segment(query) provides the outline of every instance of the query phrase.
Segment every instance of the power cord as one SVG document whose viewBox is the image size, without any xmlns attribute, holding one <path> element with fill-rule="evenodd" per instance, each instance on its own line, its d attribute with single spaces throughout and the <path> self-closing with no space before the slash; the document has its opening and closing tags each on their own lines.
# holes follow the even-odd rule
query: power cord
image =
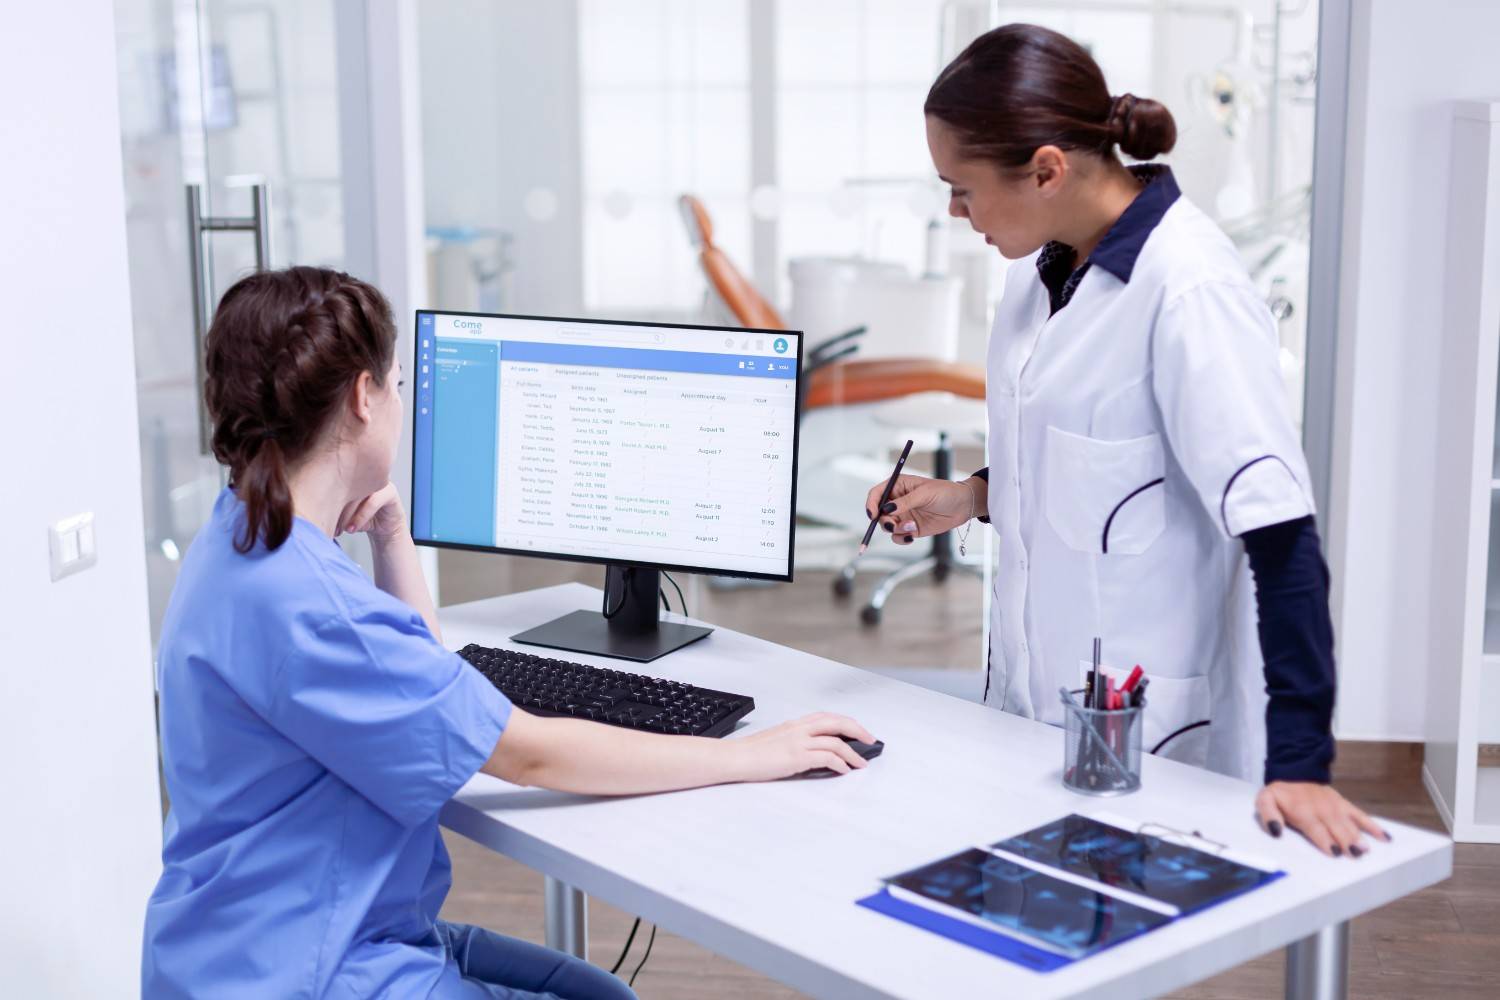
<svg viewBox="0 0 1500 1000">
<path fill-rule="evenodd" d="M 641 922 L 638 916 L 634 922 L 621 953 L 619 957 L 610 970 L 610 974 L 616 974 L 623 964 L 629 952 Z"/>
<path fill-rule="evenodd" d="M 684 617 L 688 617 L 688 612 L 683 593 L 681 589 L 669 573 L 664 572 L 662 574 L 673 587 L 677 594 L 682 613 Z"/>
<path fill-rule="evenodd" d="M 603 593 L 601 613 L 606 620 L 610 620 L 621 611 L 628 597 L 629 584 L 634 574 L 634 567 L 625 567 L 621 575 L 621 579 L 626 592 L 622 594 L 614 611 L 609 611 L 609 599 L 610 577 L 608 570 L 606 570 L 606 579 Z"/>
<path fill-rule="evenodd" d="M 645 954 L 628 981 L 628 986 L 633 988 L 636 978 L 639 974 L 649 958 L 656 934 L 656 927 L 653 923 Z"/>
<path fill-rule="evenodd" d="M 672 611 L 666 595 L 664 589 L 659 587 L 659 594 L 662 604 L 664 610 L 670 613 Z"/>
<path fill-rule="evenodd" d="M 617 974 L 619 970 L 623 965 L 628 954 L 641 924 L 641 918 L 636 917 L 621 953 L 619 957 L 610 970 L 611 975 Z M 652 951 L 657 928 L 653 923 L 647 946 L 642 958 L 628 979 L 628 986 L 633 987 L 636 979 L 644 967 Z"/>
</svg>

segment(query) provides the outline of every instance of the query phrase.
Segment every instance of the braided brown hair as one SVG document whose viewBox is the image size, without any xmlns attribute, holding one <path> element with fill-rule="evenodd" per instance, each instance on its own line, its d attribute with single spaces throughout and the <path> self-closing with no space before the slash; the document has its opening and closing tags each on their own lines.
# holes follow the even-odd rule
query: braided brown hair
<svg viewBox="0 0 1500 1000">
<path fill-rule="evenodd" d="M 301 266 L 253 274 L 235 283 L 222 298 L 207 337 L 205 399 L 213 425 L 212 446 L 215 457 L 230 469 L 230 483 L 246 509 L 245 525 L 233 544 L 240 553 L 248 553 L 260 539 L 269 551 L 278 548 L 290 534 L 293 516 L 288 470 L 308 455 L 349 397 L 349 392 L 362 373 L 369 372 L 377 385 L 383 386 L 394 357 L 396 332 L 388 302 L 374 286 L 332 269 Z"/>
<path fill-rule="evenodd" d="M 939 74 L 926 99 L 923 112 L 952 127 L 965 154 L 1010 168 L 1026 165 L 1040 146 L 1053 145 L 1064 150 L 1083 150 L 1111 158 L 1114 145 L 1137 160 L 1149 160 L 1173 148 L 1177 130 L 1171 113 L 1160 103 L 1128 94 L 1110 97 L 1102 71 L 1087 50 L 1063 34 L 1036 25 L 1009 24 L 979 36 Z"/>
</svg>

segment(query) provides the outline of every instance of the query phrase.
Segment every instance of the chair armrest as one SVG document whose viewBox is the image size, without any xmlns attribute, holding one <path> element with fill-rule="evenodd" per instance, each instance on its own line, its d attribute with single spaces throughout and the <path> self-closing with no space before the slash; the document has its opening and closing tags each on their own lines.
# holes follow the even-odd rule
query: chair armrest
<svg viewBox="0 0 1500 1000">
<path fill-rule="evenodd" d="M 848 343 L 862 337 L 868 330 L 867 325 L 859 325 L 833 336 L 807 348 L 805 352 L 806 371 L 810 371 L 829 362 L 849 355 L 858 349 L 858 343 Z"/>
<path fill-rule="evenodd" d="M 821 407 L 883 401 L 923 392 L 940 391 L 967 398 L 982 400 L 985 396 L 985 374 L 976 366 L 932 359 L 914 358 L 890 358 L 863 360 L 843 360 L 830 363 L 810 373 L 803 411 Z"/>
</svg>

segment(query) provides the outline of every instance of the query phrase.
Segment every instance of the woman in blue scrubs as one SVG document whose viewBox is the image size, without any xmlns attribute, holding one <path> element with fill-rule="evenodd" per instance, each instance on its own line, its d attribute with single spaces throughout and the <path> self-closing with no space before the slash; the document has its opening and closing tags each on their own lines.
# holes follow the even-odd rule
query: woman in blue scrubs
<svg viewBox="0 0 1500 1000">
<path fill-rule="evenodd" d="M 591 794 L 646 793 L 728 782 L 771 780 L 822 766 L 842 773 L 865 765 L 838 737 L 872 738 L 850 719 L 821 713 L 736 741 L 646 734 L 578 720 L 535 717 L 513 707 L 488 681 L 445 647 L 390 470 L 402 423 L 395 327 L 381 293 L 346 274 L 306 267 L 249 276 L 226 292 L 207 339 L 206 388 L 215 454 L 231 478 L 187 554 L 164 622 L 158 662 L 163 766 L 170 799 L 161 876 L 147 910 L 142 989 L 144 997 L 626 998 L 634 995 L 619 979 L 569 955 L 436 918 L 452 880 L 437 821 L 439 808 L 478 770 L 520 784 Z M 333 542 L 341 532 L 366 532 L 374 554 L 373 582 Z"/>
</svg>

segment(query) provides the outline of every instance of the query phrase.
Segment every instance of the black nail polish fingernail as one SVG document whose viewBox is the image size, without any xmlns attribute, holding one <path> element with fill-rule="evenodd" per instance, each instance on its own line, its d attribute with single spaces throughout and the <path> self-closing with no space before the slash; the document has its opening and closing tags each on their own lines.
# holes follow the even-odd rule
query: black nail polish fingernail
<svg viewBox="0 0 1500 1000">
<path fill-rule="evenodd" d="M 1271 835 L 1278 838 L 1282 835 L 1283 826 L 1281 822 L 1277 820 L 1271 820 L 1268 824 L 1268 828 Z"/>
<path fill-rule="evenodd" d="M 1350 847 L 1349 851 L 1352 857 L 1357 858 L 1361 857 L 1365 853 L 1363 849 L 1357 845 L 1354 845 Z"/>
<path fill-rule="evenodd" d="M 905 543 L 910 543 L 914 541 L 914 535 L 906 535 L 904 539 Z"/>
<path fill-rule="evenodd" d="M 1341 857 L 1344 852 L 1342 847 L 1337 844 L 1332 844 L 1331 851 L 1332 855 L 1336 857 Z"/>
<path fill-rule="evenodd" d="M 897 504 L 894 502 L 887 502 L 881 509 L 882 513 L 893 513 L 897 508 Z"/>
<path fill-rule="evenodd" d="M 894 533 L 894 528 L 892 524 L 886 523 L 882 523 L 882 528 L 887 532 Z"/>
</svg>

